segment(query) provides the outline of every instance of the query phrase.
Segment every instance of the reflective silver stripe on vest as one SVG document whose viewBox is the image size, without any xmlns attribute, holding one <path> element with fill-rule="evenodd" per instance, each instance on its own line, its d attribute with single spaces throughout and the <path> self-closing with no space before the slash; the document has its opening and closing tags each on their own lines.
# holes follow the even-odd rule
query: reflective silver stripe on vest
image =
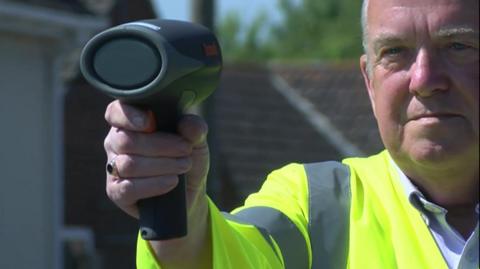
<svg viewBox="0 0 480 269">
<path fill-rule="evenodd" d="M 230 214 L 225 212 L 222 212 L 223 216 L 227 219 L 234 222 L 244 224 L 252 225 L 259 231 L 266 241 L 274 251 L 278 259 L 278 254 L 275 250 L 274 245 L 268 232 L 268 231 L 263 228 L 252 224 L 252 223 L 244 221 L 244 220 L 235 215 Z"/>
<path fill-rule="evenodd" d="M 312 269 L 344 269 L 347 267 L 349 230 L 349 217 L 351 196 L 350 183 L 350 175 L 348 166 L 342 164 L 337 162 L 323 162 L 319 163 L 307 164 L 304 165 L 308 180 L 309 200 L 309 223 L 308 227 L 311 244 L 312 254 Z"/>
<path fill-rule="evenodd" d="M 297 269 L 308 268 L 308 255 L 307 246 L 304 237 L 293 222 L 285 215 L 282 212 L 270 207 L 250 207 L 237 212 L 231 220 L 235 221 L 235 219 L 251 224 L 257 227 L 273 248 L 273 245 L 268 236 L 263 232 L 265 231 L 272 236 L 280 249 L 281 250 L 286 269 Z"/>
</svg>

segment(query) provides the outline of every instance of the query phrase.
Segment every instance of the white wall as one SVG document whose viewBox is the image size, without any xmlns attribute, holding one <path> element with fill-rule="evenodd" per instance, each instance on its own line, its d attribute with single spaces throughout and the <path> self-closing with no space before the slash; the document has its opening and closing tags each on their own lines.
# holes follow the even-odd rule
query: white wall
<svg viewBox="0 0 480 269">
<path fill-rule="evenodd" d="M 11 35 L 2 35 L 0 39 L 0 120 L 1 135 L 0 146 L 1 150 L 0 157 L 1 170 L 0 175 L 1 184 L 0 193 L 0 257 L 0 268 L 26 268 L 28 267 L 17 267 L 19 261 L 23 265 L 44 264 L 48 268 L 52 268 L 54 228 L 53 195 L 52 191 L 54 187 L 53 154 L 53 126 L 52 107 L 53 93 L 48 87 L 52 76 L 45 48 L 42 43 L 33 46 L 29 44 L 29 39 Z"/>
<path fill-rule="evenodd" d="M 92 33 L 106 24 L 92 18 L 84 18 L 69 14 L 55 12 L 50 10 L 9 3 L 0 2 L 0 269 L 21 269 L 26 268 L 44 269 L 61 268 L 61 243 L 60 232 L 63 227 L 63 183 L 62 104 L 64 89 L 60 75 L 64 57 L 74 48 L 82 45 Z"/>
</svg>

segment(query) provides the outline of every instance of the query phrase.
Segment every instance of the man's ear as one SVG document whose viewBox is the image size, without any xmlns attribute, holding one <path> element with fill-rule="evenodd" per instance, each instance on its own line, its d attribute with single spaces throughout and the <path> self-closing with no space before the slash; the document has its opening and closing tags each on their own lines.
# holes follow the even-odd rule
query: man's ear
<svg viewBox="0 0 480 269">
<path fill-rule="evenodd" d="M 364 81 L 369 97 L 374 115 L 376 118 L 375 101 L 375 94 L 373 84 L 370 76 L 372 75 L 371 72 L 373 70 L 368 70 L 371 68 L 368 63 L 368 59 L 366 54 L 363 54 L 360 58 L 360 67 Z"/>
</svg>

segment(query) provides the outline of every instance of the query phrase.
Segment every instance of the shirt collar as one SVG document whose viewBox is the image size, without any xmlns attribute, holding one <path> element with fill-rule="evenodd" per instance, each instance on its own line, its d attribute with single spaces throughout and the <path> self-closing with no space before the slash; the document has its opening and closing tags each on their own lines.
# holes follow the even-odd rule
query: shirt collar
<svg viewBox="0 0 480 269">
<path fill-rule="evenodd" d="M 425 214 L 428 212 L 435 214 L 446 214 L 448 211 L 442 207 L 427 200 L 420 190 L 414 185 L 411 181 L 398 166 L 389 155 L 390 162 L 396 170 L 398 174 L 401 185 L 409 201 L 412 205 L 415 208 L 423 214 Z M 477 217 L 480 213 L 480 209 L 479 208 L 480 204 L 477 203 L 475 210 Z"/>
<path fill-rule="evenodd" d="M 391 163 L 396 170 L 399 176 L 399 179 L 405 193 L 408 198 L 409 202 L 419 211 L 423 214 L 425 214 L 428 212 L 436 214 L 446 214 L 447 210 L 442 207 L 435 204 L 427 200 L 423 194 L 410 180 L 403 172 L 394 161 L 390 158 Z"/>
</svg>

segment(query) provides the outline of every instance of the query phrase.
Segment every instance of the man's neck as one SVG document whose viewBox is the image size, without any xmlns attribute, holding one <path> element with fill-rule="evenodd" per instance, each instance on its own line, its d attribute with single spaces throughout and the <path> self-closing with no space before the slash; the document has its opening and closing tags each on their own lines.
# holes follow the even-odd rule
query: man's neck
<svg viewBox="0 0 480 269">
<path fill-rule="evenodd" d="M 478 177 L 472 175 L 468 177 L 460 178 L 453 175 L 447 175 L 446 177 L 438 175 L 439 176 L 433 178 L 426 176 L 418 176 L 414 177 L 407 175 L 415 186 L 416 185 L 425 196 L 431 201 L 445 208 L 474 208 L 479 201 L 479 192 L 478 194 L 479 184 Z"/>
<path fill-rule="evenodd" d="M 478 216 L 475 209 L 479 202 L 479 195 L 478 191 L 479 187 L 478 182 L 478 177 L 473 176 L 469 178 L 456 178 L 452 176 L 448 178 L 439 176 L 435 179 L 431 179 L 423 177 L 422 180 L 411 178 L 410 179 L 425 196 L 430 201 L 443 207 L 448 211 L 447 216 L 447 222 L 453 227 L 466 239 L 469 237 L 475 228 L 478 222 Z"/>
<path fill-rule="evenodd" d="M 462 235 L 464 239 L 468 239 L 474 230 L 478 223 L 478 215 L 475 209 L 476 205 L 474 206 L 467 206 L 447 207 L 448 212 L 447 215 L 447 222 L 453 227 Z"/>
</svg>

